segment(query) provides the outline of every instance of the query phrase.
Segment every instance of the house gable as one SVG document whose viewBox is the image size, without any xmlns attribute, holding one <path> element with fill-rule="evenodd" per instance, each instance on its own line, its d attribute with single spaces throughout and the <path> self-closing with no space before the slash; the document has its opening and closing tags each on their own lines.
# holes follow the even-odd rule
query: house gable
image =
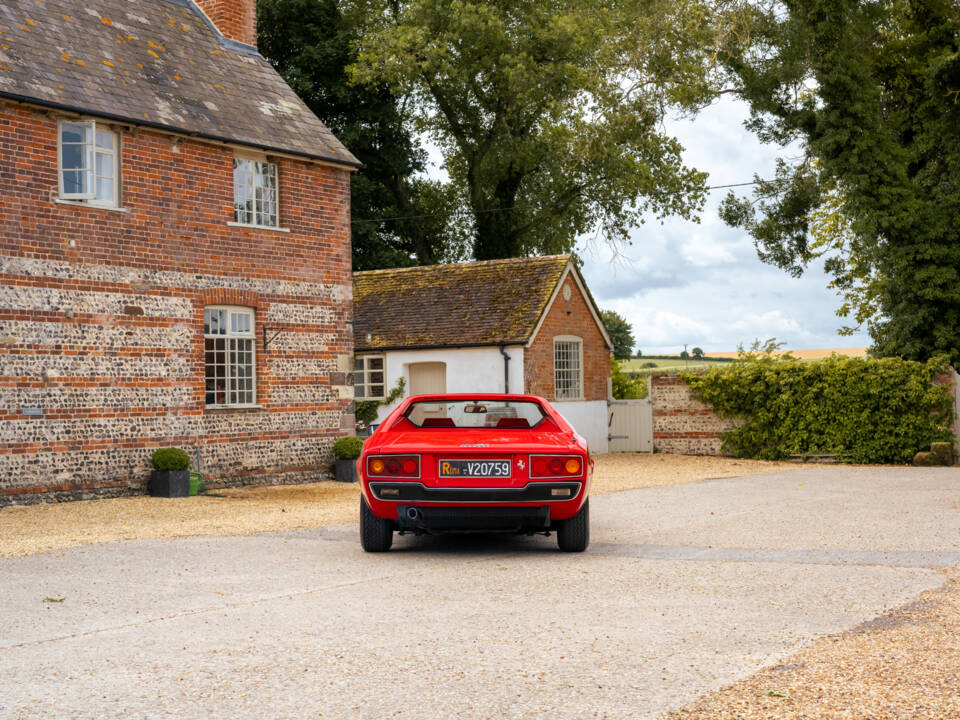
<svg viewBox="0 0 960 720">
<path fill-rule="evenodd" d="M 593 401 L 604 401 L 608 399 L 608 381 L 610 373 L 610 339 L 596 312 L 596 308 L 576 270 L 571 265 L 559 283 L 524 352 L 524 371 L 526 392 L 542 396 L 551 401 L 557 400 L 555 388 L 555 341 L 568 342 L 577 338 L 581 343 L 581 363 L 582 395 L 576 400 Z"/>
<path fill-rule="evenodd" d="M 532 345 L 535 341 L 542 325 L 558 296 L 561 292 L 568 278 L 572 278 L 578 289 L 597 328 L 600 332 L 608 349 L 612 349 L 613 342 L 600 315 L 599 310 L 581 275 L 572 260 L 570 260 L 543 309 L 537 323 L 527 341 L 527 346 Z"/>
</svg>

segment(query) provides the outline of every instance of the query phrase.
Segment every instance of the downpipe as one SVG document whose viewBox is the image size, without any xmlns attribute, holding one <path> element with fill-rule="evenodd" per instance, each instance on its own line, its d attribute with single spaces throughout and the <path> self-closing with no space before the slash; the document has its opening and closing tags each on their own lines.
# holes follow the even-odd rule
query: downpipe
<svg viewBox="0 0 960 720">
<path fill-rule="evenodd" d="M 506 353 L 504 344 L 500 344 L 498 348 L 500 353 L 504 359 L 504 393 L 509 393 L 509 366 L 510 356 Z"/>
</svg>

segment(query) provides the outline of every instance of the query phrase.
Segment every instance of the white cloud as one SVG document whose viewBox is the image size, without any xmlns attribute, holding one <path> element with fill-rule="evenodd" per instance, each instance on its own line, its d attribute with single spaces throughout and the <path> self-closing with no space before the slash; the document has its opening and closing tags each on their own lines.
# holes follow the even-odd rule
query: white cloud
<svg viewBox="0 0 960 720">
<path fill-rule="evenodd" d="M 649 355 L 682 350 L 684 345 L 701 347 L 708 351 L 733 351 L 740 344 L 748 346 L 756 339 L 776 338 L 794 349 L 869 345 L 866 334 L 840 338 L 835 331 L 843 323 L 834 313 L 840 301 L 826 286 L 828 281 L 821 264 L 813 264 L 801 278 L 794 278 L 782 270 L 760 262 L 750 236 L 724 225 L 717 213 L 718 204 L 729 190 L 713 190 L 699 224 L 675 218 L 643 225 L 632 233 L 633 244 L 618 256 L 606 247 L 583 247 L 585 278 L 602 308 L 616 310 L 632 324 L 639 348 Z M 687 163 L 710 173 L 709 183 L 716 185 L 750 181 L 755 173 L 765 178 L 772 172 L 778 148 L 763 146 L 741 126 L 748 113 L 743 105 L 726 98 L 692 121 L 669 122 L 668 127 L 684 144 Z M 750 187 L 734 189 L 748 194 Z"/>
</svg>

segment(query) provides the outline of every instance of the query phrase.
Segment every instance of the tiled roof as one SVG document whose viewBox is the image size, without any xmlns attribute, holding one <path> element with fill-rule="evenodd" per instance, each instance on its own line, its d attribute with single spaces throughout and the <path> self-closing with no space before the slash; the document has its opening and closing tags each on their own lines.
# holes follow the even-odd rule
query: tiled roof
<svg viewBox="0 0 960 720">
<path fill-rule="evenodd" d="M 4 0 L 0 4 L 0 96 L 199 136 L 356 166 L 357 161 L 254 49 L 223 38 L 189 0 Z"/>
<path fill-rule="evenodd" d="M 354 273 L 354 335 L 356 349 L 443 347 L 525 342 L 533 332 L 569 260 L 569 255 L 550 256 L 359 272 Z"/>
</svg>

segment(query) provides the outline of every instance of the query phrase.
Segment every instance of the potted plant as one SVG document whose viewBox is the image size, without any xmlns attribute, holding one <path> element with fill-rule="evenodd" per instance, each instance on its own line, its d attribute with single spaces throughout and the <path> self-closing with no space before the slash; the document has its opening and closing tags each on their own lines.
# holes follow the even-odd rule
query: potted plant
<svg viewBox="0 0 960 720">
<path fill-rule="evenodd" d="M 339 438 L 334 444 L 333 451 L 335 458 L 335 480 L 342 482 L 357 482 L 356 460 L 360 456 L 364 440 L 354 436 Z"/>
<path fill-rule="evenodd" d="M 189 497 L 190 486 L 189 457 L 183 450 L 176 448 L 160 448 L 151 455 L 151 462 L 153 469 L 149 485 L 149 495 L 160 497 Z"/>
</svg>

